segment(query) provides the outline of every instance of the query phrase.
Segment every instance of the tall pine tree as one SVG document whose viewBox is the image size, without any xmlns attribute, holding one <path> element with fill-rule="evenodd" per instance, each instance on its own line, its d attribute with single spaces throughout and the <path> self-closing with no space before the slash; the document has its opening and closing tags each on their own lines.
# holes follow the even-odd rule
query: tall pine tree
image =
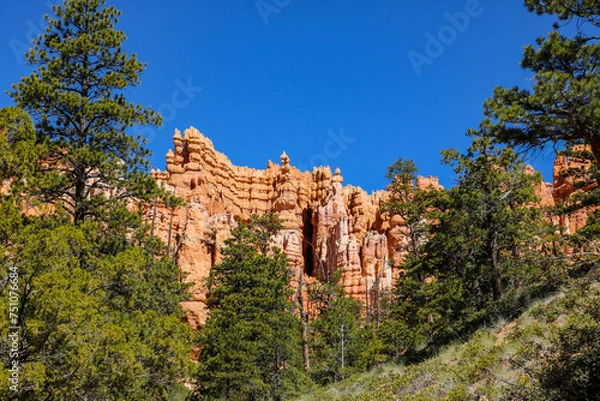
<svg viewBox="0 0 600 401">
<path fill-rule="evenodd" d="M 115 28 L 120 12 L 112 6 L 106 7 L 104 0 L 68 0 L 62 5 L 52 7 L 55 15 L 47 18 L 48 28 L 34 42 L 34 46 L 26 55 L 28 64 L 34 66 L 33 73 L 14 86 L 10 94 L 17 104 L 34 118 L 38 131 L 38 140 L 46 146 L 46 154 L 42 157 L 48 161 L 35 184 L 41 200 L 61 204 L 71 214 L 76 225 L 87 219 L 103 219 L 117 203 L 133 196 L 146 196 L 152 183 L 147 174 L 141 172 L 147 165 L 148 152 L 144 147 L 142 138 L 129 135 L 128 129 L 140 124 L 160 125 L 161 116 L 147 107 L 126 101 L 125 89 L 140 84 L 139 76 L 146 66 L 135 57 L 121 51 L 126 35 Z"/>
<path fill-rule="evenodd" d="M 596 0 L 525 0 L 527 8 L 540 14 L 549 14 L 559 18 L 559 22 L 555 23 L 553 31 L 546 37 L 537 37 L 536 46 L 530 45 L 525 48 L 521 66 L 533 73 L 532 89 L 496 87 L 494 96 L 485 103 L 485 113 L 494 120 L 499 129 L 494 132 L 496 137 L 513 145 L 540 146 L 547 144 L 560 144 L 563 140 L 572 143 L 584 143 L 590 146 L 596 162 L 600 162 L 600 10 Z M 561 32 L 563 21 L 570 22 L 577 27 L 575 35 L 569 36 Z"/>
<path fill-rule="evenodd" d="M 481 131 L 470 133 L 474 138 L 471 146 L 464 155 L 453 149 L 443 152 L 445 162 L 454 166 L 458 179 L 457 186 L 445 191 L 433 191 L 427 207 L 428 241 L 424 244 L 420 258 L 408 258 L 405 267 L 406 271 L 400 278 L 396 286 L 396 303 L 390 316 L 398 323 L 389 329 L 396 328 L 397 333 L 388 333 L 388 337 L 398 342 L 390 347 L 401 354 L 400 344 L 409 350 L 443 343 L 471 330 L 486 320 L 517 309 L 548 288 L 552 279 L 549 267 L 551 259 L 540 252 L 540 243 L 548 232 L 548 225 L 543 221 L 540 210 L 531 206 L 535 199 L 534 185 L 540 176 L 527 173 L 525 166 L 512 149 L 496 147 L 487 132 L 488 127 L 484 126 Z"/>
<path fill-rule="evenodd" d="M 149 109 L 126 101 L 125 92 L 128 87 L 137 85 L 144 65 L 122 51 L 123 33 L 115 29 L 119 11 L 100 0 L 66 0 L 62 5 L 53 7 L 54 16 L 48 17 L 48 28 L 35 42 L 27 57 L 35 70 L 16 85 L 11 95 L 21 108 L 30 113 L 35 123 L 35 131 L 27 115 L 17 110 L 1 110 L 0 115 L 0 147 L 8 152 L 0 155 L 0 178 L 10 180 L 14 190 L 1 195 L 3 212 L 0 216 L 0 267 L 4 278 L 9 271 L 18 271 L 18 358 L 20 373 L 18 387 L 10 388 L 6 379 L 0 383 L 0 398 L 10 400 L 122 400 L 169 399 L 172 392 L 179 391 L 189 369 L 190 331 L 180 320 L 179 302 L 184 299 L 186 286 L 179 282 L 179 272 L 159 241 L 150 235 L 142 219 L 143 201 L 160 193 L 145 170 L 147 152 L 139 139 L 129 135 L 129 129 L 138 124 L 158 124 L 161 118 Z M 7 368 L 13 361 L 3 351 L 2 363 Z M 5 351 L 9 344 L 3 331 L 0 346 Z M 2 286 L 2 300 L 7 299 L 8 287 Z M 3 317 L 2 331 L 8 327 Z"/>
<path fill-rule="evenodd" d="M 291 274 L 288 260 L 280 250 L 272 247 L 270 237 L 280 228 L 280 224 L 272 213 L 259 217 L 254 215 L 248 223 L 241 223 L 234 229 L 223 250 L 223 261 L 212 268 L 207 283 L 209 317 L 201 332 L 196 399 L 219 400 L 284 400 L 296 393 L 305 383 L 300 346 L 300 321 L 294 313 L 290 284 Z"/>
</svg>

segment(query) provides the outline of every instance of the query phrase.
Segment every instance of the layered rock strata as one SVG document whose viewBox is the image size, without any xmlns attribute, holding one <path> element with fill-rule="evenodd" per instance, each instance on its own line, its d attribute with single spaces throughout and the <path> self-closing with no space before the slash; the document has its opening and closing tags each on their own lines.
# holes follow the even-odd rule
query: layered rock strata
<svg viewBox="0 0 600 401">
<path fill-rule="evenodd" d="M 273 239 L 274 243 L 285 252 L 291 262 L 294 275 L 305 283 L 328 277 L 336 270 L 341 270 L 341 280 L 346 292 L 368 306 L 376 293 L 391 288 L 399 274 L 407 243 L 400 216 L 390 216 L 379 211 L 388 194 L 384 190 L 369 194 L 360 188 L 343 184 L 343 178 L 339 169 L 332 171 L 328 166 L 302 172 L 291 165 L 289 157 L 283 152 L 279 165 L 269 161 L 266 169 L 260 170 L 233 165 L 226 156 L 215 150 L 211 141 L 194 128 L 188 128 L 182 135 L 178 130 L 173 137 L 174 148 L 166 154 L 166 171 L 152 171 L 152 176 L 169 191 L 186 200 L 184 205 L 173 209 L 157 206 L 148 209 L 148 219 L 153 221 L 154 230 L 167 244 L 186 280 L 193 283 L 191 300 L 182 304 L 188 313 L 188 321 L 193 327 L 202 324 L 205 320 L 203 281 L 221 257 L 220 249 L 238 221 L 247 221 L 252 214 L 275 212 L 285 227 Z M 567 199 L 581 189 L 564 177 L 564 172 L 584 162 L 559 156 L 556 161 L 554 171 L 554 184 L 540 183 L 536 189 L 542 206 L 553 206 L 558 201 Z M 571 233 L 585 225 L 586 210 L 555 218 L 555 223 L 563 226 Z M 436 177 L 419 177 L 416 184 L 421 188 L 441 188 Z"/>
<path fill-rule="evenodd" d="M 576 157 L 568 157 L 564 155 L 559 155 L 555 158 L 553 173 L 553 189 L 552 194 L 553 200 L 553 204 L 566 203 L 574 198 L 577 194 L 588 192 L 597 187 L 597 182 L 590 179 L 590 170 L 592 166 L 592 160 Z M 555 217 L 554 221 L 555 225 L 563 228 L 565 234 L 573 234 L 586 224 L 589 212 L 599 209 L 597 205 L 578 208 L 572 212 Z M 580 152 L 591 151 L 590 148 L 584 145 L 578 145 L 572 148 L 575 153 Z"/>
<path fill-rule="evenodd" d="M 405 241 L 398 226 L 401 222 L 380 212 L 380 206 L 387 196 L 385 190 L 368 194 L 359 187 L 343 186 L 343 178 L 339 169 L 332 172 L 328 166 L 302 172 L 291 165 L 285 151 L 281 156 L 281 165 L 269 161 L 265 170 L 234 166 L 226 156 L 216 151 L 211 141 L 194 128 L 189 128 L 182 134 L 177 130 L 173 138 L 174 148 L 167 153 L 166 171 L 152 171 L 152 176 L 169 191 L 186 200 L 185 205 L 172 209 L 159 206 L 148 210 L 148 219 L 154 221 L 155 231 L 169 246 L 187 280 L 194 283 L 191 301 L 184 303 L 191 325 L 201 324 L 206 317 L 203 304 L 204 298 L 202 283 L 213 265 L 219 262 L 220 250 L 233 227 L 240 221 L 248 220 L 252 214 L 275 212 L 285 226 L 273 240 L 289 256 L 295 276 L 303 275 L 304 282 L 329 276 L 336 268 L 342 271 L 342 282 L 347 293 L 366 303 L 369 293 L 390 288 L 396 276 L 394 267 L 402 262 Z M 435 177 L 420 177 L 418 184 L 422 187 L 440 187 Z"/>
</svg>

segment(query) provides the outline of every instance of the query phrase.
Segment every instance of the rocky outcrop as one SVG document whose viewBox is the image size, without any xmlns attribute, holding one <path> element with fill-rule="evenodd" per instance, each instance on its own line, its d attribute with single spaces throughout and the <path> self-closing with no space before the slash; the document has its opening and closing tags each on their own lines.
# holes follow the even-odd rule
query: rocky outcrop
<svg viewBox="0 0 600 401">
<path fill-rule="evenodd" d="M 240 221 L 248 220 L 252 214 L 260 214 L 271 211 L 277 214 L 284 227 L 272 241 L 289 256 L 295 276 L 302 275 L 305 282 L 330 276 L 337 268 L 342 271 L 342 282 L 347 293 L 364 302 L 368 301 L 369 293 L 389 289 L 397 276 L 394 267 L 402 262 L 404 240 L 398 227 L 402 222 L 379 212 L 380 206 L 387 196 L 385 190 L 369 194 L 357 187 L 343 185 L 343 178 L 338 168 L 333 173 L 329 167 L 321 167 L 303 172 L 292 166 L 285 152 L 281 155 L 281 165 L 269 161 L 266 169 L 260 170 L 233 165 L 225 155 L 216 151 L 211 141 L 194 128 L 189 128 L 182 134 L 177 130 L 173 138 L 174 149 L 167 153 L 166 171 L 152 171 L 152 176 L 169 191 L 187 201 L 183 206 L 171 209 L 158 206 L 148 209 L 148 219 L 154 221 L 155 233 L 168 244 L 186 280 L 194 283 L 191 300 L 183 304 L 192 325 L 201 324 L 205 319 L 203 281 L 208 275 L 211 267 L 220 260 L 220 250 L 233 227 Z M 419 177 L 418 186 L 441 188 L 435 177 Z"/>
<path fill-rule="evenodd" d="M 274 243 L 285 252 L 291 262 L 294 275 L 305 282 L 329 277 L 335 270 L 341 270 L 341 281 L 347 293 L 369 306 L 376 294 L 389 289 L 398 277 L 405 253 L 407 241 L 401 217 L 379 212 L 388 195 L 386 191 L 379 191 L 369 194 L 360 188 L 343 184 L 343 178 L 338 168 L 333 173 L 329 167 L 315 168 L 311 171 L 301 171 L 292 166 L 285 152 L 281 155 L 280 165 L 269 161 L 265 170 L 236 166 L 224 155 L 215 150 L 211 141 L 194 128 L 189 128 L 182 134 L 176 130 L 173 140 L 174 148 L 167 153 L 166 171 L 152 171 L 152 176 L 169 191 L 187 201 L 184 205 L 173 209 L 157 206 L 148 210 L 148 219 L 152 219 L 155 232 L 168 244 L 186 280 L 193 283 L 191 300 L 182 304 L 188 313 L 188 321 L 194 327 L 205 321 L 203 281 L 208 275 L 212 266 L 219 262 L 221 248 L 238 221 L 247 221 L 252 214 L 276 213 L 284 227 L 273 239 Z M 558 200 L 565 200 L 581 189 L 567 179 L 564 172 L 584 162 L 559 156 L 555 164 L 554 185 L 542 182 L 535 188 L 542 206 L 553 206 Z M 574 232 L 585 224 L 586 210 L 558 217 L 555 222 Z M 436 177 L 419 177 L 416 184 L 420 188 L 442 189 Z M 532 175 L 536 172 L 532 168 L 527 168 Z"/>
<path fill-rule="evenodd" d="M 592 163 L 590 159 L 573 156 L 558 155 L 555 159 L 553 173 L 553 190 L 552 195 L 554 204 L 571 202 L 577 194 L 588 192 L 597 187 L 597 182 L 590 179 L 589 173 Z M 555 218 L 555 223 L 564 228 L 564 233 L 569 234 L 573 234 L 585 225 L 587 221 L 588 214 L 593 211 L 598 209 L 597 205 L 578 208 L 571 212 L 560 215 Z M 576 154 L 582 152 L 591 151 L 589 147 L 584 145 L 578 145 L 573 147 L 572 151 Z"/>
</svg>

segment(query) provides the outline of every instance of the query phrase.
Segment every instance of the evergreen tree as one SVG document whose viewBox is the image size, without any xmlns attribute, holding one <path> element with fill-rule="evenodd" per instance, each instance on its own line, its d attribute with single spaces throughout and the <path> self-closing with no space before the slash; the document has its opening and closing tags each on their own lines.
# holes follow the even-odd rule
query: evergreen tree
<svg viewBox="0 0 600 401">
<path fill-rule="evenodd" d="M 454 149 L 443 151 L 445 163 L 454 165 L 459 181 L 456 191 L 449 191 L 453 201 L 458 201 L 458 206 L 469 211 L 467 225 L 477 229 L 476 238 L 481 243 L 482 261 L 490 267 L 487 276 L 482 279 L 491 287 L 492 300 L 497 301 L 503 298 L 504 286 L 502 278 L 501 253 L 503 249 L 512 251 L 512 256 L 518 257 L 518 241 L 524 239 L 519 236 L 529 227 L 522 224 L 535 222 L 535 215 L 531 217 L 531 203 L 536 200 L 533 184 L 541 182 L 540 174 L 527 174 L 522 160 L 509 148 L 496 148 L 489 137 L 484 136 L 475 137 L 467 153 L 462 156 Z M 476 131 L 470 135 L 480 135 Z"/>
<path fill-rule="evenodd" d="M 223 261 L 211 269 L 207 282 L 207 304 L 209 316 L 201 332 L 196 399 L 221 400 L 285 400 L 297 392 L 306 383 L 303 371 L 300 347 L 300 321 L 294 314 L 294 308 L 291 299 L 293 292 L 289 285 L 291 277 L 288 260 L 282 252 L 271 245 L 271 237 L 281 226 L 272 213 L 259 217 L 254 215 L 248 223 L 241 223 L 234 229 L 223 250 Z"/>
<path fill-rule="evenodd" d="M 564 141 L 571 143 L 584 143 L 590 146 L 596 162 L 600 161 L 600 39 L 598 32 L 600 26 L 600 8 L 595 0 L 526 0 L 525 3 L 529 11 L 557 16 L 561 21 L 574 22 L 578 28 L 575 37 L 569 37 L 561 33 L 560 23 L 555 23 L 554 30 L 545 38 L 541 37 L 536 40 L 537 48 L 531 45 L 526 46 L 521 66 L 535 74 L 532 89 L 509 88 L 497 87 L 492 98 L 485 103 L 485 113 L 493 118 L 499 128 L 495 133 L 496 137 L 513 145 L 542 146 L 548 143 L 558 144 Z"/>
<path fill-rule="evenodd" d="M 408 240 L 402 250 L 406 253 L 403 263 L 397 268 L 403 268 L 419 262 L 423 256 L 423 247 L 428 240 L 429 232 L 426 218 L 431 208 L 430 201 L 437 196 L 436 190 L 431 188 L 424 190 L 417 188 L 416 184 L 418 168 L 412 160 L 399 158 L 393 165 L 389 166 L 385 176 L 390 182 L 388 189 L 390 197 L 383 205 L 381 210 L 388 213 L 392 216 L 400 216 L 402 220 L 400 227 Z M 387 301 L 388 315 L 379 328 L 379 334 L 385 344 L 388 355 L 397 360 L 406 348 L 411 348 L 415 340 L 415 332 L 408 324 L 404 317 L 398 314 L 398 309 L 394 307 L 394 297 Z M 425 283 L 425 277 L 417 270 L 414 284 L 418 286 Z M 407 314 L 403 310 L 402 315 Z"/>
<path fill-rule="evenodd" d="M 327 309 L 322 312 L 312 323 L 312 346 L 314 355 L 313 360 L 312 375 L 315 381 L 321 384 L 325 384 L 342 380 L 346 378 L 357 371 L 355 367 L 357 360 L 360 339 L 359 334 L 359 323 L 361 304 L 356 300 L 342 295 L 334 298 Z"/>
<path fill-rule="evenodd" d="M 7 379 L 0 384 L 0 398 L 10 400 L 125 400 L 168 399 L 171 393 L 178 390 L 189 369 L 190 331 L 180 320 L 179 302 L 185 298 L 186 285 L 181 283 L 178 269 L 158 239 L 151 236 L 142 216 L 145 199 L 162 195 L 145 171 L 147 150 L 126 131 L 136 124 L 160 123 L 160 118 L 152 111 L 126 101 L 124 94 L 127 88 L 138 84 L 143 64 L 122 52 L 123 33 L 114 29 L 119 11 L 100 0 L 65 0 L 63 5 L 53 7 L 55 15 L 47 18 L 49 27 L 35 42 L 27 56 L 35 71 L 15 86 L 11 95 L 19 105 L 33 116 L 36 130 L 26 114 L 15 109 L 1 110 L 0 115 L 0 178 L 11 182 L 13 190 L 2 195 L 0 222 L 0 267 L 3 279 L 11 271 L 18 271 L 18 358 L 20 375 L 18 388 L 10 388 Z M 6 369 L 12 362 L 8 353 L 2 352 L 2 363 Z M 3 331 L 0 347 L 5 351 L 10 345 Z M 2 285 L 2 301 L 8 299 L 9 286 Z M 3 313 L 2 331 L 9 326 Z"/>
<path fill-rule="evenodd" d="M 125 96 L 125 89 L 140 84 L 139 75 L 145 67 L 134 54 L 130 56 L 122 51 L 122 43 L 126 38 L 124 32 L 114 29 L 121 11 L 105 6 L 105 0 L 65 0 L 63 5 L 53 6 L 54 16 L 46 18 L 49 26 L 34 42 L 34 46 L 26 55 L 28 64 L 34 66 L 33 73 L 14 86 L 10 94 L 20 107 L 33 116 L 38 130 L 38 140 L 45 146 L 46 154 L 41 156 L 48 162 L 42 169 L 34 187 L 42 200 L 62 205 L 72 216 L 76 225 L 87 219 L 103 219 L 127 198 L 147 196 L 153 181 L 140 171 L 147 166 L 148 152 L 141 143 L 143 138 L 130 136 L 126 129 L 141 124 L 160 125 L 160 115 L 138 104 L 128 102 Z"/>
<path fill-rule="evenodd" d="M 389 199 L 384 203 L 381 209 L 383 212 L 387 212 L 391 216 L 399 215 L 402 221 L 400 226 L 408 241 L 404 249 L 407 258 L 415 260 L 421 256 L 421 247 L 427 240 L 427 233 L 425 216 L 428 208 L 428 198 L 431 198 L 430 191 L 434 190 L 430 188 L 424 190 L 416 187 L 416 182 L 418 169 L 412 160 L 399 158 L 394 164 L 389 167 L 385 177 L 391 181 L 388 187 L 390 195 Z"/>
<path fill-rule="evenodd" d="M 0 269 L 3 280 L 1 301 L 4 311 L 11 307 L 12 315 L 2 314 L 0 318 L 3 376 L 16 360 L 19 367 L 19 383 L 13 387 L 7 378 L 0 383 L 0 397 L 9 400 L 58 400 L 83 398 L 102 400 L 115 399 L 142 400 L 149 394 L 158 399 L 166 399 L 167 393 L 177 386 L 176 380 L 185 376 L 189 362 L 189 329 L 180 323 L 178 302 L 184 289 L 178 284 L 175 264 L 164 259 L 155 260 L 150 251 L 129 244 L 124 252 L 108 255 L 102 252 L 100 238 L 106 237 L 103 227 L 91 222 L 75 226 L 60 208 L 38 216 L 40 209 L 34 198 L 28 196 L 28 182 L 34 177 L 41 161 L 36 158 L 35 130 L 27 115 L 17 109 L 0 109 L 0 143 L 2 147 L 0 180 L 12 183 L 13 190 L 0 195 Z M 127 293 L 118 294 L 110 289 L 118 282 L 123 284 L 125 280 L 114 278 L 115 271 L 121 271 L 129 284 Z M 8 335 L 18 335 L 16 350 Z M 13 278 L 11 285 L 5 278 Z"/>
<path fill-rule="evenodd" d="M 368 370 L 380 363 L 385 359 L 382 342 L 378 338 L 376 330 L 372 325 L 366 324 L 361 316 L 361 302 L 346 295 L 343 287 L 340 283 L 341 271 L 337 269 L 331 276 L 330 280 L 323 282 L 314 282 L 309 288 L 309 298 L 317 310 L 317 316 L 310 324 L 310 341 L 312 357 L 312 363 L 310 373 L 313 380 L 320 384 L 325 384 L 342 380 L 353 374 Z"/>
<path fill-rule="evenodd" d="M 406 273 L 401 276 L 396 287 L 396 304 L 392 312 L 393 325 L 387 334 L 410 349 L 443 343 L 473 329 L 479 324 L 504 311 L 508 313 L 521 306 L 531 298 L 548 288 L 551 274 L 547 271 L 550 258 L 545 258 L 537 245 L 546 232 L 547 226 L 542 220 L 540 210 L 530 207 L 535 198 L 533 185 L 540 176 L 526 173 L 524 164 L 510 148 L 497 148 L 488 135 L 481 135 L 487 128 L 483 127 L 481 132 L 470 132 L 475 136 L 469 149 L 464 155 L 453 149 L 443 152 L 445 162 L 453 165 L 458 176 L 458 185 L 446 191 L 433 191 L 427 212 L 429 239 L 423 246 L 422 256 L 417 259 L 408 258 L 405 265 Z M 395 354 L 403 352 L 396 347 Z"/>
<path fill-rule="evenodd" d="M 0 393 L 5 400 L 64 400 L 85 398 L 95 400 L 145 400 L 149 397 L 166 401 L 169 393 L 187 373 L 189 362 L 189 328 L 180 322 L 176 314 L 148 307 L 144 301 L 155 298 L 154 302 L 173 302 L 159 294 L 146 294 L 135 289 L 129 294 L 126 306 L 118 308 L 109 288 L 111 284 L 99 270 L 89 267 L 102 264 L 104 272 L 120 269 L 141 268 L 145 265 L 130 257 L 137 252 L 133 249 L 115 258 L 110 258 L 100 255 L 89 230 L 74 226 L 65 217 L 54 217 L 29 220 L 22 217 L 21 225 L 12 236 L 12 244 L 5 244 L 2 266 L 3 277 L 14 268 L 19 277 L 18 306 L 19 350 L 20 378 L 16 391 L 10 388 L 7 381 L 0 383 Z M 146 281 L 134 270 L 127 273 L 129 281 Z M 7 370 L 12 361 L 7 353 L 2 353 L 3 370 Z M 9 346 L 3 333 L 2 348 Z M 9 326 L 3 316 L 2 330 Z M 3 291 L 2 300 L 8 299 L 8 294 Z"/>
<path fill-rule="evenodd" d="M 499 140 L 514 145 L 523 145 L 527 148 L 541 147 L 547 144 L 564 147 L 559 153 L 569 158 L 591 163 L 586 171 L 573 169 L 561 173 L 577 187 L 587 189 L 558 204 L 557 214 L 568 213 L 583 207 L 600 203 L 599 175 L 600 149 L 600 62 L 600 7 L 597 1 L 589 0 L 525 0 L 527 9 L 540 15 L 552 15 L 558 19 L 548 37 L 537 37 L 536 44 L 525 47 L 521 66 L 534 74 L 531 89 L 497 87 L 492 98 L 485 102 L 485 113 L 496 125 L 493 135 Z M 575 27 L 574 34 L 566 35 L 564 26 Z"/>
</svg>

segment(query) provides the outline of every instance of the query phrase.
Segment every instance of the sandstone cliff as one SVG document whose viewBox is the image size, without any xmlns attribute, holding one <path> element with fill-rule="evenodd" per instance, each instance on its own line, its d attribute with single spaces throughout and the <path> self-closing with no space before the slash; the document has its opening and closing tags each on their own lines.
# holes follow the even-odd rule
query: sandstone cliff
<svg viewBox="0 0 600 401">
<path fill-rule="evenodd" d="M 597 184 L 589 179 L 589 171 L 592 166 L 592 162 L 588 159 L 584 159 L 579 157 L 568 157 L 563 155 L 559 155 L 555 158 L 553 173 L 553 191 L 552 193 L 554 204 L 563 203 L 571 199 L 577 194 L 583 192 L 587 192 L 595 188 Z M 572 212 L 561 215 L 555 218 L 555 224 L 563 228 L 565 234 L 573 234 L 586 224 L 588 214 L 592 211 L 598 209 L 598 206 L 586 206 L 578 209 Z M 573 148 L 573 152 L 584 152 L 590 148 L 583 145 L 578 145 Z"/>
<path fill-rule="evenodd" d="M 226 156 L 215 150 L 211 141 L 194 128 L 189 128 L 182 134 L 177 130 L 173 138 L 174 150 L 167 153 L 166 171 L 152 171 L 152 176 L 169 191 L 186 200 L 186 205 L 173 209 L 159 208 L 148 210 L 155 224 L 155 231 L 170 247 L 182 272 L 187 273 L 186 280 L 195 283 L 192 292 L 192 300 L 182 304 L 188 313 L 188 322 L 195 327 L 206 319 L 202 283 L 213 265 L 219 262 L 221 248 L 238 221 L 248 220 L 251 215 L 274 211 L 285 226 L 273 241 L 289 256 L 295 276 L 302 276 L 304 282 L 328 276 L 336 269 L 341 269 L 343 284 L 347 293 L 368 305 L 374 293 L 391 288 L 403 259 L 406 240 L 403 234 L 401 217 L 380 213 L 380 207 L 388 194 L 383 190 L 369 194 L 360 188 L 344 184 L 339 168 L 332 172 L 328 166 L 303 172 L 292 166 L 285 152 L 281 155 L 281 165 L 269 161 L 265 170 L 234 166 Z M 558 156 L 555 164 L 554 185 L 542 182 L 536 189 L 542 206 L 553 206 L 557 200 L 565 200 L 579 189 L 563 178 L 562 172 L 579 162 Z M 585 225 L 585 210 L 556 218 L 554 223 L 562 225 L 572 232 Z M 441 188 L 436 177 L 419 177 L 417 185 L 422 188 Z"/>
<path fill-rule="evenodd" d="M 292 166 L 285 152 L 281 155 L 281 165 L 270 162 L 265 170 L 234 166 L 226 156 L 216 151 L 211 141 L 194 128 L 189 128 L 182 134 L 177 130 L 173 138 L 174 150 L 167 153 L 167 171 L 152 171 L 152 176 L 173 193 L 187 201 L 185 205 L 172 210 L 158 207 L 154 218 L 156 234 L 170 244 L 180 269 L 187 274 L 187 280 L 195 283 L 192 301 L 184 303 L 191 325 L 202 323 L 206 317 L 203 305 L 202 281 L 220 257 L 220 248 L 238 220 L 248 220 L 251 215 L 274 211 L 283 222 L 284 228 L 273 241 L 290 257 L 295 276 L 302 274 L 305 283 L 316 277 L 328 276 L 335 269 L 342 269 L 342 282 L 348 294 L 364 302 L 371 292 L 390 288 L 397 275 L 392 266 L 401 264 L 405 240 L 398 226 L 401 222 L 379 212 L 380 205 L 386 196 L 385 190 L 368 194 L 359 187 L 345 186 L 339 168 L 333 172 L 327 166 L 303 172 Z M 436 178 L 419 178 L 418 186 L 440 188 Z"/>
</svg>

